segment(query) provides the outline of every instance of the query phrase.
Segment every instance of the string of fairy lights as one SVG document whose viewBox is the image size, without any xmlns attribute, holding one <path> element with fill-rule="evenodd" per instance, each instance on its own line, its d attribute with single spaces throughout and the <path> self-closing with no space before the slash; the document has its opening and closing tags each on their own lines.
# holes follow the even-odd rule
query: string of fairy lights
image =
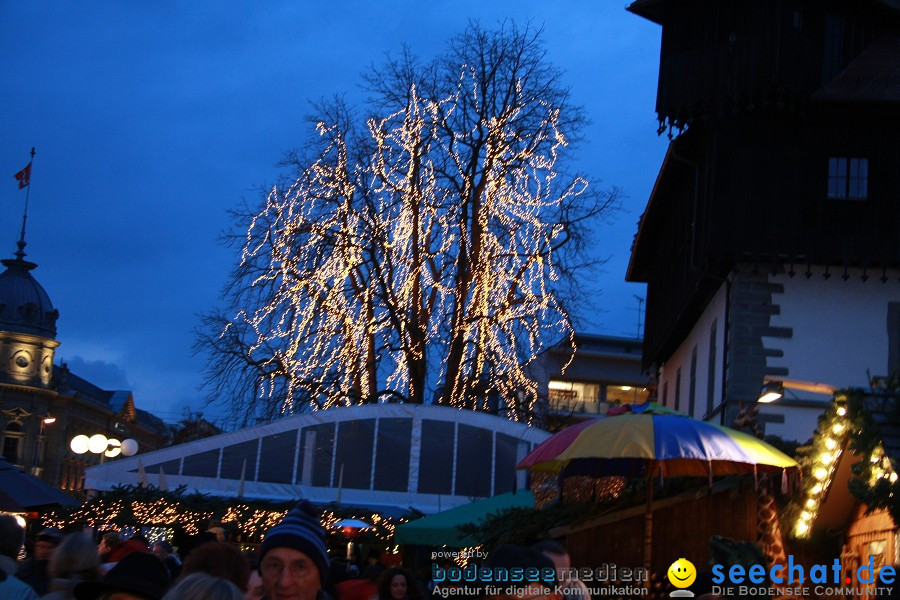
<svg viewBox="0 0 900 600">
<path fill-rule="evenodd" d="M 839 394 L 820 420 L 819 434 L 815 437 L 805 467 L 806 472 L 804 493 L 799 502 L 799 509 L 793 527 L 794 536 L 801 539 L 809 538 L 812 532 L 812 525 L 819 511 L 822 501 L 826 496 L 834 480 L 835 469 L 842 454 L 852 450 L 848 449 L 852 436 L 862 435 L 862 416 L 853 412 L 859 413 L 862 407 L 852 407 L 848 405 L 848 396 Z M 868 486 L 873 488 L 880 481 L 897 482 L 899 476 L 893 469 L 881 443 L 874 443 L 868 455 L 860 459 L 865 461 L 862 465 L 861 474 Z"/>
<path fill-rule="evenodd" d="M 318 152 L 288 187 L 273 187 L 262 209 L 251 219 L 241 253 L 240 271 L 247 275 L 232 319 L 221 335 L 236 327 L 249 333 L 245 360 L 259 372 L 259 389 L 264 398 L 277 398 L 285 414 L 303 408 L 321 409 L 365 401 L 386 390 L 405 398 L 424 398 L 426 363 L 435 362 L 451 405 L 467 407 L 479 382 L 488 381 L 514 419 L 527 418 L 537 399 L 537 386 L 526 370 L 548 343 L 575 336 L 567 313 L 554 294 L 553 285 L 562 278 L 561 252 L 571 234 L 563 223 L 566 212 L 587 190 L 587 182 L 579 177 L 565 183 L 555 165 L 566 142 L 562 114 L 556 105 L 532 97 L 526 80 L 515 79 L 515 94 L 497 115 L 484 108 L 478 119 L 464 113 L 483 104 L 476 68 L 462 66 L 456 91 L 437 99 L 422 97 L 415 85 L 410 86 L 403 105 L 387 116 L 366 121 L 367 152 L 358 151 L 356 132 L 339 117 L 318 123 Z M 469 151 L 480 148 L 475 164 Z"/>
<path fill-rule="evenodd" d="M 812 459 L 810 477 L 806 478 L 807 483 L 799 514 L 792 533 L 798 538 L 808 538 L 821 501 L 831 484 L 833 471 L 843 450 L 849 430 L 846 423 L 847 409 L 845 400 L 836 400 L 824 415 L 820 427 L 820 435 L 816 437 L 810 455 Z"/>
<path fill-rule="evenodd" d="M 241 542 L 253 544 L 261 542 L 265 533 L 283 519 L 288 509 L 265 508 L 242 503 L 225 506 L 214 510 L 200 511 L 187 507 L 179 496 L 163 497 L 150 501 L 140 500 L 129 502 L 123 500 L 107 501 L 101 497 L 93 500 L 73 510 L 50 511 L 42 516 L 42 527 L 55 527 L 63 531 L 86 526 L 98 531 L 130 529 L 140 529 L 150 542 L 160 539 L 170 539 L 175 528 L 181 528 L 187 535 L 194 536 L 208 529 L 210 523 L 215 522 L 237 534 Z M 374 512 L 325 509 L 321 515 L 321 521 L 327 532 L 337 539 L 344 535 L 340 522 L 350 515 L 372 526 L 365 531 L 369 539 L 385 544 L 391 541 L 396 527 L 410 519 L 386 517 Z"/>
</svg>

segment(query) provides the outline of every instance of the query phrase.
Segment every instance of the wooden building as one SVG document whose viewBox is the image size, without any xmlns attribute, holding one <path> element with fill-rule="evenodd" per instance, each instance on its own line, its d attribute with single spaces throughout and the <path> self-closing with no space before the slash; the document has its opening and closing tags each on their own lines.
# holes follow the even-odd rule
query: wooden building
<svg viewBox="0 0 900 600">
<path fill-rule="evenodd" d="M 885 566 L 900 566 L 900 531 L 887 508 L 878 506 L 879 498 L 900 491 L 898 472 L 900 468 L 900 395 L 875 391 L 853 390 L 839 395 L 822 420 L 820 428 L 812 442 L 806 472 L 804 493 L 796 498 L 791 526 L 792 545 L 803 558 L 804 564 L 829 564 L 839 557 L 841 565 L 841 579 L 855 584 L 857 570 L 870 564 L 876 578 Z M 856 597 L 869 598 L 886 593 L 869 591 Z M 866 498 L 871 498 L 872 506 L 866 504 Z"/>
<path fill-rule="evenodd" d="M 765 382 L 779 381 L 792 391 L 780 405 L 763 408 L 760 419 L 767 432 L 803 442 L 811 436 L 817 416 L 826 408 L 830 388 L 868 385 L 868 375 L 887 375 L 900 364 L 900 210 L 900 4 L 897 0 L 636 0 L 629 10 L 662 26 L 662 37 L 657 105 L 659 132 L 673 138 L 634 239 L 627 280 L 648 283 L 643 361 L 647 368 L 658 373 L 660 401 L 703 419 L 729 424 L 741 403 L 755 402 Z"/>
</svg>

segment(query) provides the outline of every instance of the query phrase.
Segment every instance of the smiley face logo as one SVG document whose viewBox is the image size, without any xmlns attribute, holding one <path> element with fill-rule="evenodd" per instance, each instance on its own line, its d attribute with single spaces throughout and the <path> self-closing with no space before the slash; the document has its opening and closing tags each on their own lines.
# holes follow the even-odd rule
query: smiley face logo
<svg viewBox="0 0 900 600">
<path fill-rule="evenodd" d="M 695 566 L 685 558 L 680 558 L 671 564 L 667 572 L 668 579 L 673 586 L 677 588 L 686 588 L 693 584 L 696 578 L 697 572 Z"/>
</svg>

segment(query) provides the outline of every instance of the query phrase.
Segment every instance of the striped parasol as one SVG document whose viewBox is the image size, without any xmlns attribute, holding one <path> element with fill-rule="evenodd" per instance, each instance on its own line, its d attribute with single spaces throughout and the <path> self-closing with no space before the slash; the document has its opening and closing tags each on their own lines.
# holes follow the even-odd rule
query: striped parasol
<svg viewBox="0 0 900 600">
<path fill-rule="evenodd" d="M 709 477 L 734 474 L 780 471 L 797 468 L 797 462 L 774 447 L 755 437 L 733 429 L 696 420 L 656 404 L 647 403 L 621 408 L 613 414 L 579 423 L 562 430 L 539 445 L 518 464 L 516 468 L 539 472 L 600 476 L 611 475 L 640 476 L 648 479 L 645 524 L 645 564 L 649 569 L 652 525 L 652 477 L 657 476 L 690 476 Z"/>
</svg>

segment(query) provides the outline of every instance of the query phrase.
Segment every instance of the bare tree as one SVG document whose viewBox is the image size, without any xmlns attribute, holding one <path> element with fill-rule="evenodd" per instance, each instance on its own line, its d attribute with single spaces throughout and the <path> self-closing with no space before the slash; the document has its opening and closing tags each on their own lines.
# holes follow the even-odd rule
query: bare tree
<svg viewBox="0 0 900 600">
<path fill-rule="evenodd" d="M 371 113 L 363 124 L 341 100 L 318 105 L 317 142 L 287 162 L 296 173 L 287 184 L 272 187 L 260 209 L 238 213 L 237 222 L 249 224 L 241 240 L 241 257 L 226 292 L 229 309 L 208 316 L 197 347 L 210 353 L 208 380 L 214 398 L 230 402 L 237 415 L 269 418 L 280 412 L 395 399 L 422 404 L 435 391 L 445 404 L 473 409 L 502 411 L 517 419 L 533 419 L 538 390 L 527 374 L 528 364 L 547 346 L 573 333 L 564 292 L 593 261 L 587 251 L 590 226 L 616 206 L 616 191 L 592 189 L 584 177 L 565 173 L 563 166 L 585 120 L 579 107 L 570 105 L 569 93 L 546 58 L 539 31 L 506 26 L 491 32 L 473 24 L 451 41 L 446 54 L 425 65 L 408 52 L 365 75 Z"/>
</svg>

